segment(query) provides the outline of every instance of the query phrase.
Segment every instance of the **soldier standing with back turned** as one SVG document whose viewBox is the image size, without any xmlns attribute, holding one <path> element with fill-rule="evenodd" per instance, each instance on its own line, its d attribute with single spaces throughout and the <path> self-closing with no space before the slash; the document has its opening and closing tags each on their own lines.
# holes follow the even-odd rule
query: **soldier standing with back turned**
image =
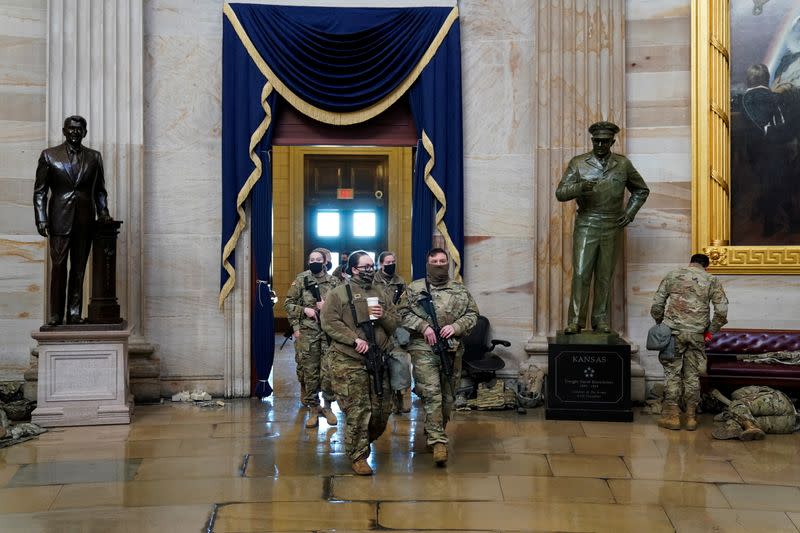
<svg viewBox="0 0 800 533">
<path fill-rule="evenodd" d="M 333 397 L 332 393 L 322 388 L 323 378 L 321 374 L 322 360 L 328 347 L 325 335 L 321 328 L 319 316 L 327 293 L 340 283 L 326 272 L 326 258 L 322 249 L 315 249 L 308 255 L 308 269 L 298 274 L 288 290 L 284 306 L 290 324 L 294 331 L 297 371 L 301 386 L 302 402 L 308 406 L 309 414 L 306 424 L 307 428 L 318 427 L 318 417 L 322 414 L 330 425 L 337 425 L 337 419 L 331 408 Z M 320 409 L 319 393 L 321 389 L 325 405 Z"/>
<path fill-rule="evenodd" d="M 421 398 L 425 414 L 425 431 L 427 444 L 433 448 L 433 460 L 439 466 L 444 466 L 448 458 L 446 426 L 450 418 L 455 400 L 455 383 L 460 377 L 463 346 L 458 340 L 468 333 L 477 323 L 478 309 L 470 293 L 462 283 L 449 278 L 449 258 L 444 249 L 434 248 L 427 253 L 426 278 L 413 281 L 407 288 L 401 300 L 402 325 L 412 334 L 408 349 L 412 359 L 416 394 Z M 447 376 L 442 356 L 435 354 L 433 347 L 439 341 L 444 341 L 446 351 L 443 356 L 449 358 L 452 363 L 452 374 Z M 426 300 L 431 300 L 436 321 L 428 311 L 429 307 Z M 439 336 L 434 330 L 434 321 L 440 327 Z"/>
<path fill-rule="evenodd" d="M 710 261 L 705 254 L 696 254 L 691 257 L 689 265 L 672 271 L 663 279 L 656 293 L 651 309 L 651 315 L 657 323 L 663 322 L 670 327 L 675 338 L 675 355 L 673 359 L 661 361 L 665 371 L 665 386 L 662 416 L 657 422 L 659 426 L 678 431 L 681 427 L 679 403 L 682 399 L 685 407 L 685 429 L 693 431 L 697 428 L 696 408 L 700 400 L 699 374 L 706 372 L 705 340 L 727 323 L 728 301 L 719 279 L 707 272 Z M 713 319 L 709 320 L 711 303 L 714 307 Z"/>
</svg>

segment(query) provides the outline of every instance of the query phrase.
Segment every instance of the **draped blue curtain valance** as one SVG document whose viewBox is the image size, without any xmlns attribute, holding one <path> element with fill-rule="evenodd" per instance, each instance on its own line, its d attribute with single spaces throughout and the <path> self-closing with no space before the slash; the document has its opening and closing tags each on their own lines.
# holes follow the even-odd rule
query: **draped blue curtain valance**
<svg viewBox="0 0 800 533">
<path fill-rule="evenodd" d="M 250 199 L 253 240 L 253 268 L 258 279 L 270 280 L 272 247 L 270 151 L 275 107 L 288 104 L 315 120 L 336 125 L 356 124 L 377 116 L 401 98 L 409 98 L 419 136 L 412 197 L 412 266 L 415 276 L 425 275 L 425 253 L 430 247 L 434 228 L 441 234 L 459 275 L 463 248 L 463 191 L 461 97 L 460 34 L 457 8 L 328 8 L 243 4 L 225 4 L 223 17 L 222 186 L 223 191 L 222 256 L 220 306 L 235 284 L 234 248 L 246 223 L 245 203 Z M 267 298 L 267 305 L 253 304 L 252 345 L 261 396 L 271 394 L 266 383 L 274 350 L 273 315 Z"/>
</svg>

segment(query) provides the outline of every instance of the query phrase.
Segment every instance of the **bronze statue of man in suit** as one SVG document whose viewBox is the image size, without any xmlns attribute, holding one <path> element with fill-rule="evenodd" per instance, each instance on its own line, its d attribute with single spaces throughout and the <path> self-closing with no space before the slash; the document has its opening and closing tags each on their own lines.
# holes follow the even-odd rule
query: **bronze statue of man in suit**
<svg viewBox="0 0 800 533">
<path fill-rule="evenodd" d="M 82 293 L 85 270 L 91 247 L 95 217 L 105 220 L 110 220 L 101 153 L 81 145 L 87 131 L 87 121 L 81 116 L 70 116 L 64 120 L 63 133 L 67 141 L 63 144 L 45 149 L 40 156 L 37 167 L 33 199 L 37 229 L 40 235 L 49 238 L 49 250 L 51 262 L 51 274 L 47 325 L 58 325 L 63 322 L 66 303 L 67 311 L 66 324 L 82 323 Z M 70 262 L 68 281 L 67 276 L 67 257 Z"/>
<path fill-rule="evenodd" d="M 610 150 L 619 127 L 610 122 L 602 121 L 591 125 L 588 130 L 592 137 L 593 151 L 571 158 L 556 191 L 556 198 L 562 202 L 575 199 L 578 207 L 573 234 L 573 268 L 572 293 L 568 313 L 568 324 L 564 331 L 568 334 L 578 333 L 586 324 L 590 283 L 594 275 L 594 291 L 591 321 L 594 332 L 610 333 L 610 302 L 612 277 L 619 252 L 620 233 L 631 222 L 649 195 L 649 189 L 640 175 L 626 157 L 614 154 Z M 631 194 L 626 206 L 624 202 L 626 188 Z"/>
</svg>

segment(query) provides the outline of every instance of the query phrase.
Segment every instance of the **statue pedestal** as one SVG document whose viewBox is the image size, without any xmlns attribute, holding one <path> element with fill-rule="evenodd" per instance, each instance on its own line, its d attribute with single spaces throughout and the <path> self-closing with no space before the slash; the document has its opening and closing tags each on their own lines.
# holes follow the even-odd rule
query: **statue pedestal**
<svg viewBox="0 0 800 533">
<path fill-rule="evenodd" d="M 549 419 L 629 422 L 633 420 L 631 404 L 631 346 L 614 334 L 610 335 L 585 334 L 578 336 L 560 334 L 548 344 L 548 367 L 545 418 Z"/>
<path fill-rule="evenodd" d="M 39 358 L 37 407 L 32 414 L 32 422 L 45 427 L 114 424 L 130 424 L 133 407 L 132 397 L 129 392 L 128 371 L 128 340 L 132 330 L 123 322 L 118 325 L 82 325 L 41 328 L 48 331 L 33 332 L 32 337 L 39 342 Z"/>
</svg>

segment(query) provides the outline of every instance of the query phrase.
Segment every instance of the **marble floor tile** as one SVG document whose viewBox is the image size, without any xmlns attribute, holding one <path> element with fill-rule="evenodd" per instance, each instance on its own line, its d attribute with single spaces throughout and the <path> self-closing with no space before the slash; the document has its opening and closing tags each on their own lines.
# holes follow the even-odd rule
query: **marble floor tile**
<svg viewBox="0 0 800 533">
<path fill-rule="evenodd" d="M 656 506 L 629 506 L 609 504 L 545 502 L 386 502 L 381 504 L 378 513 L 378 525 L 385 528 L 465 530 L 469 529 L 543 531 L 594 532 L 673 532 L 672 527 L 663 509 Z"/>
<path fill-rule="evenodd" d="M 523 475 L 538 476 L 550 476 L 552 473 L 546 457 L 538 454 L 492 454 L 467 453 L 463 454 L 451 454 L 447 466 L 447 472 L 466 474 Z M 432 465 L 432 455 L 428 454 L 425 461 Z"/>
<path fill-rule="evenodd" d="M 660 439 L 673 437 L 679 433 L 658 427 L 655 423 L 655 418 L 648 415 L 644 415 L 632 423 L 598 422 L 580 422 L 586 437 L 612 437 L 616 438 L 625 437 L 634 437 L 656 439 Z"/>
<path fill-rule="evenodd" d="M 557 453 L 571 453 L 573 449 L 570 437 L 565 435 L 546 435 L 542 436 L 526 436 L 506 438 L 502 444 L 507 452 L 516 454 L 523 453 L 548 454 Z"/>
<path fill-rule="evenodd" d="M 377 514 L 376 504 L 361 502 L 332 503 L 322 501 L 312 504 L 305 502 L 267 503 L 235 503 L 219 507 L 213 529 L 214 533 L 234 532 L 239 533 L 289 531 L 316 531 L 326 529 L 345 531 L 374 528 Z"/>
<path fill-rule="evenodd" d="M 13 477 L 18 470 L 19 466 L 15 464 L 4 464 L 0 459 L 0 488 L 5 487 L 8 483 Z"/>
<path fill-rule="evenodd" d="M 546 421 L 541 417 L 532 417 L 529 410 L 529 415 L 520 418 L 517 423 L 519 428 L 519 435 L 525 437 L 534 437 L 548 436 L 552 437 L 561 436 L 584 436 L 585 434 L 582 422 L 572 421 Z"/>
<path fill-rule="evenodd" d="M 787 511 L 800 512 L 800 487 L 792 486 L 759 485 L 745 484 L 723 484 L 718 486 L 733 509 L 741 509 Z"/>
<path fill-rule="evenodd" d="M 321 500 L 323 495 L 323 479 L 311 476 L 303 477 L 286 477 L 277 478 L 213 478 L 197 479 L 189 481 L 176 480 L 137 481 L 126 483 L 103 483 L 66 485 L 53 504 L 53 509 L 104 506 L 142 507 L 149 506 L 207 504 L 226 502 L 266 502 L 270 501 L 293 502 L 307 502 Z"/>
<path fill-rule="evenodd" d="M 333 478 L 332 487 L 332 498 L 337 500 L 354 501 L 398 501 L 421 500 L 427 501 L 444 500 L 466 501 L 470 500 L 495 501 L 503 501 L 503 496 L 497 476 L 461 475 L 454 475 L 441 470 L 428 474 L 416 474 L 412 476 L 380 475 L 367 477 L 349 476 L 338 476 Z"/>
<path fill-rule="evenodd" d="M 516 476 L 499 476 L 504 501 L 535 501 L 558 502 L 609 503 L 614 503 L 614 498 L 605 479 L 595 479 L 560 477 Z"/>
<path fill-rule="evenodd" d="M 745 483 L 800 486 L 800 465 L 795 457 L 794 462 L 787 462 L 781 461 L 773 462 L 767 461 L 761 462 L 736 460 L 731 463 Z"/>
<path fill-rule="evenodd" d="M 55 485 L 79 483 L 129 481 L 133 478 L 142 460 L 136 459 L 114 461 L 77 461 L 51 462 L 22 465 L 7 485 L 11 487 L 34 486 L 43 485 Z"/>
<path fill-rule="evenodd" d="M 60 485 L 46 485 L 44 486 L 37 486 L 14 488 L 6 488 L 0 489 L 0 518 L 6 513 L 28 513 L 48 510 L 63 487 Z M 0 520 L 0 531 L 4 531 L 1 525 L 2 521 Z"/>
<path fill-rule="evenodd" d="M 800 531 L 800 513 L 787 513 L 787 514 L 799 531 Z"/>
<path fill-rule="evenodd" d="M 0 531 L 9 532 L 40 533 L 67 532 L 127 533 L 131 532 L 142 533 L 195 533 L 205 531 L 212 509 L 210 505 L 197 506 L 130 508 L 94 508 L 89 514 L 83 509 L 75 509 L 27 514 L 0 515 Z"/>
<path fill-rule="evenodd" d="M 548 459 L 554 476 L 565 477 L 623 478 L 631 478 L 630 472 L 621 458 L 612 456 L 600 455 L 550 454 Z"/>
<path fill-rule="evenodd" d="M 650 479 L 680 481 L 735 483 L 742 483 L 742 478 L 728 461 L 714 461 L 692 460 L 683 461 L 666 458 L 632 457 L 624 458 L 634 479 Z"/>
<path fill-rule="evenodd" d="M 717 485 L 710 483 L 634 479 L 630 480 L 620 479 L 609 479 L 608 483 L 617 503 L 626 504 L 652 505 L 694 507 L 729 508 L 730 506 Z"/>
<path fill-rule="evenodd" d="M 626 456 L 647 457 L 660 457 L 661 453 L 656 445 L 656 442 L 652 439 L 633 437 L 623 437 L 619 438 L 611 437 L 570 437 L 573 449 L 575 454 Z"/>
<path fill-rule="evenodd" d="M 742 460 L 754 460 L 751 450 L 743 442 L 736 440 L 718 440 L 706 437 L 689 441 L 663 440 L 658 439 L 653 441 L 663 457 L 680 458 L 684 460 L 716 460 L 729 461 L 737 459 Z"/>
<path fill-rule="evenodd" d="M 703 509 L 695 507 L 667 507 L 666 511 L 677 533 L 705 533 L 713 531 L 736 532 L 742 532 L 797 533 L 797 530 L 788 516 L 784 512 L 749 510 L 725 509 Z"/>
<path fill-rule="evenodd" d="M 211 458 L 205 457 L 179 457 L 143 459 L 136 474 L 134 479 L 138 481 L 164 479 L 187 479 L 233 477 L 241 477 L 245 458 L 244 454 Z"/>
<path fill-rule="evenodd" d="M 753 441 L 741 443 L 752 455 L 754 459 L 779 462 L 782 461 L 794 461 L 800 454 L 800 433 L 796 433 L 791 435 L 769 435 L 769 438 L 759 441 Z"/>
<path fill-rule="evenodd" d="M 188 423 L 184 424 L 152 425 L 146 425 L 140 426 L 136 425 L 131 428 L 130 439 L 135 440 L 171 439 L 203 438 L 210 437 L 215 429 L 214 424 L 210 423 Z"/>
<path fill-rule="evenodd" d="M 180 440 L 157 439 L 141 441 L 139 440 L 112 442 L 97 442 L 93 443 L 73 442 L 56 444 L 31 441 L 22 445 L 10 448 L 5 459 L 8 463 L 20 464 L 48 462 L 97 460 L 122 460 L 132 458 L 159 457 L 173 457 L 179 455 L 179 448 Z M 30 446 L 23 447 L 26 444 Z"/>
</svg>

